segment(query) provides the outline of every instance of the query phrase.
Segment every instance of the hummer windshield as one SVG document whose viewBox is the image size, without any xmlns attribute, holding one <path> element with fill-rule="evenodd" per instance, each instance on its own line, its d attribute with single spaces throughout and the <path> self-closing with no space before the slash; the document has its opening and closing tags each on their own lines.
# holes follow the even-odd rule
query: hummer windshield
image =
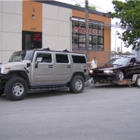
<svg viewBox="0 0 140 140">
<path fill-rule="evenodd" d="M 11 57 L 10 56 L 9 62 L 16 62 L 26 60 L 31 60 L 34 52 L 34 50 L 28 50 L 26 51 L 22 51 L 14 52 Z"/>
</svg>

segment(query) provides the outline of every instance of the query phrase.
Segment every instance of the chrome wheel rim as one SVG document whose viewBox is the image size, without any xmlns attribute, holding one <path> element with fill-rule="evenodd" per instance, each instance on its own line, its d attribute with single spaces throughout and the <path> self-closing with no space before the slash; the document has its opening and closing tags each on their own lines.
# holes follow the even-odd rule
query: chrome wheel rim
<svg viewBox="0 0 140 140">
<path fill-rule="evenodd" d="M 83 84 L 81 80 L 79 79 L 77 79 L 75 83 L 75 86 L 76 90 L 81 90 L 83 86 Z"/>
<path fill-rule="evenodd" d="M 12 88 L 12 91 L 15 96 L 21 96 L 23 94 L 24 90 L 24 86 L 20 83 L 15 83 Z"/>
<path fill-rule="evenodd" d="M 119 77 L 118 75 L 119 79 L 119 80 L 123 80 L 124 79 L 124 75 L 123 72 L 119 72 Z"/>
</svg>

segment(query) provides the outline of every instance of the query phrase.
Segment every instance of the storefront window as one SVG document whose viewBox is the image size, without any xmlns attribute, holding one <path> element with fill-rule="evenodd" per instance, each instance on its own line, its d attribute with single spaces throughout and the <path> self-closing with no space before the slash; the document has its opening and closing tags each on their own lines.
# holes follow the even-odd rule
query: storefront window
<svg viewBox="0 0 140 140">
<path fill-rule="evenodd" d="M 79 50 L 85 50 L 85 43 L 80 43 L 79 46 Z"/>
<path fill-rule="evenodd" d="M 103 23 L 101 22 L 94 21 L 90 21 L 89 24 L 89 50 L 99 51 L 103 51 L 104 49 L 104 32 Z M 72 20 L 72 44 L 73 42 L 72 49 L 75 50 L 85 50 L 86 42 L 86 27 L 84 19 L 79 19 L 75 18 L 77 19 Z"/>
<path fill-rule="evenodd" d="M 79 35 L 79 41 L 78 42 L 86 43 L 85 42 L 85 35 Z"/>
<path fill-rule="evenodd" d="M 103 37 L 98 36 L 100 37 L 98 37 L 98 42 L 99 44 L 103 44 Z"/>
<path fill-rule="evenodd" d="M 95 44 L 97 43 L 97 36 L 92 36 L 92 43 Z"/>
</svg>

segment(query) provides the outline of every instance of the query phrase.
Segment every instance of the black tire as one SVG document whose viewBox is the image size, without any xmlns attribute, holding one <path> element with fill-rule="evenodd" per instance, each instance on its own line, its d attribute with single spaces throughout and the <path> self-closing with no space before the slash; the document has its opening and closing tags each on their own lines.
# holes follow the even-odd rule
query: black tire
<svg viewBox="0 0 140 140">
<path fill-rule="evenodd" d="M 69 85 L 70 92 L 75 93 L 81 93 L 84 89 L 84 85 L 85 87 L 84 82 L 84 80 L 82 76 L 78 75 L 76 76 L 74 76 Z"/>
<path fill-rule="evenodd" d="M 24 99 L 24 97 L 25 97 L 27 93 L 27 88 L 28 90 L 27 85 L 24 79 L 23 79 L 19 77 L 15 77 L 7 81 L 7 82 L 5 86 L 5 91 L 4 91 L 8 99 L 15 101 Z"/>
<path fill-rule="evenodd" d="M 136 85 L 138 87 L 140 87 L 140 76 L 138 76 L 136 80 L 135 86 Z"/>
<path fill-rule="evenodd" d="M 117 82 L 119 80 L 123 80 L 124 78 L 124 74 L 120 69 L 118 72 L 117 70 L 116 78 Z"/>
<path fill-rule="evenodd" d="M 3 93 L 4 95 L 4 89 L 0 89 L 0 97 Z"/>
</svg>

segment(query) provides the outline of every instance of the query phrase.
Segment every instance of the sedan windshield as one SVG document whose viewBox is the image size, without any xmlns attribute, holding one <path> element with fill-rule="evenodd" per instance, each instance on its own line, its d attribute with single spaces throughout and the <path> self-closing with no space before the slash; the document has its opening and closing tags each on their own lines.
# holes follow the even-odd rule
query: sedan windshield
<svg viewBox="0 0 140 140">
<path fill-rule="evenodd" d="M 127 66 L 127 65 L 129 61 L 129 59 L 127 58 L 123 58 L 119 59 L 116 59 L 113 63 L 113 65 L 126 66 Z"/>
<path fill-rule="evenodd" d="M 119 58 L 114 58 L 112 59 L 105 64 L 106 65 L 112 65 L 114 62 L 115 61 Z"/>
<path fill-rule="evenodd" d="M 10 56 L 9 62 L 16 62 L 24 60 L 31 60 L 33 55 L 34 50 L 29 50 L 27 51 L 22 51 L 14 52 L 11 57 Z"/>
</svg>

